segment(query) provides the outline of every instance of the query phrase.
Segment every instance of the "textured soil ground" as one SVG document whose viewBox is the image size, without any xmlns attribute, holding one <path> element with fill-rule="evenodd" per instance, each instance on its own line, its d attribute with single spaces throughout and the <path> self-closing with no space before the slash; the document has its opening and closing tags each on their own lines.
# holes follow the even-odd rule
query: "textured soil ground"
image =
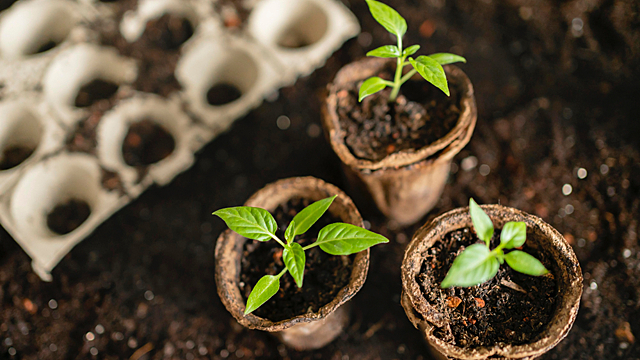
<svg viewBox="0 0 640 360">
<path fill-rule="evenodd" d="M 392 41 L 370 16 L 363 1 L 350 0 L 349 5 L 361 21 L 363 33 L 334 54 L 321 69 L 279 92 L 278 98 L 257 108 L 200 152 L 195 165 L 164 188 L 152 188 L 100 226 L 55 268 L 52 283 L 42 282 L 31 270 L 29 258 L 5 231 L 0 232 L 0 359 L 25 359 L 417 359 L 431 359 L 419 332 L 409 323 L 399 303 L 401 287 L 399 270 L 403 252 L 415 230 L 425 221 L 442 212 L 467 204 L 471 195 L 480 203 L 500 203 L 539 215 L 567 237 L 582 264 L 585 288 L 578 317 L 568 337 L 542 359 L 640 359 L 640 254 L 637 225 L 640 218 L 640 125 L 636 118 L 640 107 L 640 32 L 637 2 L 617 0 L 530 1 L 526 0 L 388 0 L 408 19 L 409 31 L 404 42 L 423 46 L 419 54 L 447 51 L 463 54 L 469 62 L 462 67 L 474 83 L 479 111 L 477 128 L 469 145 L 455 158 L 448 185 L 437 207 L 418 224 L 402 229 L 365 206 L 359 206 L 372 229 L 391 238 L 391 243 L 373 248 L 369 276 L 362 290 L 352 300 L 352 322 L 336 341 L 315 352 L 298 352 L 283 347 L 272 335 L 241 328 L 222 306 L 215 289 L 213 255 L 215 241 L 225 225 L 210 212 L 222 207 L 239 205 L 268 182 L 295 175 L 314 175 L 346 189 L 339 162 L 324 139 L 320 125 L 320 103 L 326 85 L 341 66 L 362 56 L 369 50 Z M 285 115 L 290 121 L 275 121 Z"/>
</svg>

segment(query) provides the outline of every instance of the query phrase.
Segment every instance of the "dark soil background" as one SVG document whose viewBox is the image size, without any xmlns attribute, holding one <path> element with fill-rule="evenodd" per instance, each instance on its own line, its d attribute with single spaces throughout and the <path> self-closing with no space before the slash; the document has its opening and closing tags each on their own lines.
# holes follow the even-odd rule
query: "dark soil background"
<svg viewBox="0 0 640 360">
<path fill-rule="evenodd" d="M 164 188 L 152 188 L 100 226 L 95 233 L 76 247 L 53 271 L 53 283 L 42 282 L 30 269 L 30 259 L 5 231 L 0 232 L 0 358 L 19 359 L 425 359 L 431 358 L 418 331 L 409 323 L 399 303 L 401 287 L 399 270 L 403 252 L 416 229 L 427 219 L 453 208 L 466 205 L 471 195 L 480 203 L 502 203 L 540 216 L 564 234 L 575 250 L 584 271 L 585 287 L 578 319 L 566 339 L 542 358 L 547 359 L 640 359 L 640 310 L 640 247 L 638 243 L 638 220 L 640 216 L 640 122 L 636 121 L 640 105 L 640 20 L 638 2 L 618 0 L 535 1 L 531 0 L 426 0 L 386 1 L 408 18 L 409 30 L 404 43 L 422 45 L 420 54 L 447 51 L 463 54 L 469 62 L 462 66 L 475 85 L 479 112 L 477 128 L 469 145 L 455 159 L 449 182 L 437 207 L 417 225 L 401 229 L 363 205 L 359 207 L 373 230 L 389 236 L 391 243 L 373 248 L 368 280 L 353 301 L 352 323 L 336 341 L 315 352 L 298 352 L 285 348 L 270 334 L 247 330 L 238 325 L 223 307 L 215 291 L 213 253 L 216 239 L 225 226 L 210 213 L 218 208 L 242 204 L 253 192 L 275 179 L 299 175 L 313 175 L 345 188 L 338 160 L 323 137 L 320 125 L 320 107 L 326 84 L 343 65 L 392 40 L 370 16 L 363 0 L 351 0 L 349 5 L 361 21 L 363 33 L 334 54 L 321 69 L 279 92 L 278 100 L 264 103 L 201 151 L 195 165 Z"/>
</svg>

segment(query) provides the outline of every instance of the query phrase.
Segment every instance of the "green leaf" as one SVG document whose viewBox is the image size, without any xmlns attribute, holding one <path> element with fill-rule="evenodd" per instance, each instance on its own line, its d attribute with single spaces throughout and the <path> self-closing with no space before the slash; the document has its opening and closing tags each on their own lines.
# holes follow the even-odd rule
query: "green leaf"
<svg viewBox="0 0 640 360">
<path fill-rule="evenodd" d="M 403 50 L 402 56 L 409 56 L 414 54 L 420 49 L 420 45 L 412 45 Z"/>
<path fill-rule="evenodd" d="M 475 230 L 479 238 L 486 243 L 488 249 L 490 245 L 491 238 L 494 232 L 494 228 L 492 223 L 489 217 L 481 208 L 475 201 L 473 198 L 470 198 L 469 209 L 470 214 L 473 224 Z"/>
<path fill-rule="evenodd" d="M 302 210 L 293 218 L 293 222 L 295 222 L 295 228 L 294 235 L 300 235 L 308 231 L 311 226 L 320 219 L 321 216 L 325 213 L 332 203 L 337 196 L 336 194 L 335 196 L 323 199 L 315 202 L 311 204 Z"/>
<path fill-rule="evenodd" d="M 291 244 L 296 235 L 295 232 L 296 227 L 295 218 L 294 218 L 288 226 L 285 232 L 285 239 L 287 243 L 287 244 Z"/>
<path fill-rule="evenodd" d="M 261 241 L 267 241 L 275 237 L 277 226 L 276 222 L 272 215 L 266 210 L 261 208 L 241 206 L 243 207 L 234 207 L 217 210 L 212 214 L 219 216 L 227 225 L 230 229 L 245 237 Z"/>
<path fill-rule="evenodd" d="M 526 224 L 523 222 L 507 222 L 504 226 L 501 233 L 500 238 L 501 244 L 505 244 L 504 248 L 510 249 L 522 246 L 526 240 Z"/>
<path fill-rule="evenodd" d="M 463 287 L 468 287 L 477 285 L 485 282 L 495 276 L 499 268 L 499 261 L 493 256 L 488 248 L 481 244 L 473 244 L 464 250 L 461 254 L 457 256 L 447 274 L 441 284 L 442 289 L 454 286 Z"/>
<path fill-rule="evenodd" d="M 316 243 L 313 243 L 320 246 L 322 250 L 332 255 L 348 255 L 359 252 L 377 244 L 383 243 L 387 243 L 388 239 L 381 235 L 372 232 L 360 227 L 349 224 L 341 223 L 334 223 L 327 226 L 320 230 Z"/>
<path fill-rule="evenodd" d="M 375 49 L 368 52 L 367 52 L 366 56 L 385 58 L 396 58 L 401 56 L 400 52 L 397 46 L 393 45 L 386 45 Z"/>
<path fill-rule="evenodd" d="M 270 275 L 266 275 L 261 278 L 256 284 L 252 290 L 247 300 L 246 308 L 244 314 L 246 315 L 252 312 L 258 308 L 262 305 L 277 293 L 280 286 L 279 280 L 282 275 L 280 274 L 275 276 Z"/>
<path fill-rule="evenodd" d="M 413 58 L 409 58 L 409 60 L 412 65 L 423 78 L 444 92 L 448 97 L 450 94 L 447 81 L 445 72 L 441 65 L 436 61 L 426 56 L 420 56 L 414 60 Z"/>
<path fill-rule="evenodd" d="M 428 56 L 429 57 L 437 62 L 441 65 L 445 65 L 460 62 L 466 63 L 466 59 L 463 57 L 458 55 L 447 53 L 436 53 Z"/>
<path fill-rule="evenodd" d="M 299 243 L 292 243 L 290 247 L 286 247 L 283 252 L 283 260 L 290 274 L 291 274 L 299 288 L 303 286 L 303 280 L 305 265 L 306 258 L 305 253 L 302 247 Z"/>
<path fill-rule="evenodd" d="M 515 250 L 505 254 L 505 259 L 508 265 L 514 270 L 528 275 L 537 276 L 543 275 L 549 272 L 548 271 L 541 262 L 531 255 L 525 252 L 517 250 Z"/>
<path fill-rule="evenodd" d="M 407 24 L 405 20 L 397 11 L 385 4 L 374 0 L 366 0 L 370 11 L 375 20 L 385 28 L 386 30 L 400 38 L 406 33 L 407 28 Z"/>
<path fill-rule="evenodd" d="M 384 80 L 378 77 L 371 77 L 363 82 L 359 90 L 359 103 L 365 98 L 382 90 L 387 86 Z"/>
</svg>

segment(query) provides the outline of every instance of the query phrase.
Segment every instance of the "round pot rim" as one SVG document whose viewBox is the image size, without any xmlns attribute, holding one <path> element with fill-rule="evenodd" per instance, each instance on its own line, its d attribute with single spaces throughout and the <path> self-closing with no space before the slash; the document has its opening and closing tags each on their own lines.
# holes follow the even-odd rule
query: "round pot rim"
<svg viewBox="0 0 640 360">
<path fill-rule="evenodd" d="M 323 319 L 333 313 L 336 309 L 349 300 L 358 292 L 365 282 L 368 270 L 370 253 L 369 249 L 359 252 L 355 257 L 349 282 L 345 287 L 341 289 L 333 300 L 323 306 L 316 312 L 311 312 L 280 321 L 274 321 L 251 314 L 244 315 L 245 302 L 239 289 L 240 261 L 241 254 L 234 255 L 247 239 L 229 229 L 227 229 L 218 238 L 215 251 L 215 278 L 218 295 L 227 309 L 238 322 L 247 328 L 273 332 L 285 330 L 297 324 L 307 323 Z M 283 196 L 273 208 L 266 208 L 271 212 L 280 204 L 296 196 L 301 196 L 301 192 L 314 190 L 331 195 L 338 195 L 329 209 L 332 214 L 339 217 L 344 222 L 363 227 L 363 220 L 353 201 L 341 190 L 335 186 L 313 177 L 294 177 L 280 180 L 267 185 L 252 195 L 244 205 L 262 207 L 262 200 L 266 197 L 293 190 L 293 194 Z"/>
<path fill-rule="evenodd" d="M 576 319 L 582 292 L 582 272 L 576 256 L 571 247 L 558 231 L 538 217 L 514 208 L 498 205 L 482 205 L 483 210 L 490 216 L 496 228 L 501 228 L 507 221 L 524 221 L 533 231 L 549 240 L 552 245 L 548 250 L 557 267 L 557 271 L 554 275 L 558 284 L 564 287 L 559 289 L 555 312 L 543 331 L 530 343 L 515 345 L 500 343 L 487 347 L 467 348 L 453 345 L 437 338 L 433 334 L 436 327 L 442 327 L 446 324 L 442 314 L 429 304 L 423 295 L 416 278 L 422 264 L 422 255 L 447 233 L 459 229 L 471 227 L 471 221 L 468 211 L 468 207 L 455 209 L 441 215 L 421 227 L 415 234 L 405 253 L 402 265 L 403 306 L 407 315 L 413 323 L 425 333 L 427 340 L 436 350 L 449 357 L 463 359 L 484 359 L 490 356 L 502 356 L 506 358 L 526 358 L 540 355 L 557 345 L 568 333 Z"/>
<path fill-rule="evenodd" d="M 443 137 L 418 149 L 406 149 L 388 155 L 382 159 L 377 161 L 357 158 L 350 150 L 345 142 L 345 134 L 340 125 L 339 118 L 336 110 L 338 101 L 337 94 L 345 85 L 363 80 L 373 75 L 394 59 L 364 58 L 346 65 L 339 70 L 334 79 L 328 86 L 328 93 L 323 110 L 323 123 L 328 132 L 328 137 L 332 147 L 343 163 L 351 167 L 362 170 L 376 170 L 384 168 L 397 168 L 407 166 L 428 158 L 440 152 L 457 139 L 467 133 L 466 129 L 475 127 L 477 112 L 473 86 L 466 74 L 455 65 L 447 65 L 443 66 L 451 85 L 455 83 L 460 92 L 460 114 L 456 125 Z M 357 67 L 365 67 L 365 70 L 357 71 Z"/>
</svg>

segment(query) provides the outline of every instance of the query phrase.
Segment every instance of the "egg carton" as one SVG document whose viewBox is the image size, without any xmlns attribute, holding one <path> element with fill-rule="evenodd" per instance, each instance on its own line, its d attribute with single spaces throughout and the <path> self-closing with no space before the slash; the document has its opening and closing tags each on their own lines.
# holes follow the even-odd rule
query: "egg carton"
<svg viewBox="0 0 640 360">
<path fill-rule="evenodd" d="M 348 39 L 360 33 L 359 25 L 352 13 L 339 0 L 253 0 L 244 2 L 250 13 L 239 27 L 226 28 L 220 4 L 213 0 L 124 0 L 117 2 L 102 2 L 98 0 L 20 0 L 0 14 L 0 164 L 4 164 L 8 149 L 27 151 L 26 158 L 18 164 L 0 171 L 0 222 L 32 259 L 32 268 L 45 281 L 51 281 L 51 271 L 66 254 L 110 216 L 153 185 L 162 186 L 193 165 L 196 152 L 267 98 L 273 98 L 279 89 L 312 72 Z M 188 21 L 194 33 L 173 52 L 177 57 L 171 71 L 178 85 L 166 95 L 142 91 L 137 82 L 149 75 L 141 70 L 145 60 L 128 54 L 116 45 L 103 41 L 102 29 L 109 28 L 132 47 L 143 37 L 150 21 L 160 19 L 166 14 Z M 172 149 L 167 156 L 142 164 L 129 162 L 123 146 L 132 142 L 132 128 L 143 123 L 161 128 L 172 140 Z M 86 219 L 68 232 L 52 229 L 51 213 L 73 200 L 84 204 Z M 77 107 L 76 98 L 81 90 L 97 79 L 115 85 L 112 95 L 85 107 Z M 233 87 L 237 93 L 236 98 L 213 102 L 208 95 L 217 86 Z M 84 147 L 76 147 L 78 135 Z"/>
</svg>

